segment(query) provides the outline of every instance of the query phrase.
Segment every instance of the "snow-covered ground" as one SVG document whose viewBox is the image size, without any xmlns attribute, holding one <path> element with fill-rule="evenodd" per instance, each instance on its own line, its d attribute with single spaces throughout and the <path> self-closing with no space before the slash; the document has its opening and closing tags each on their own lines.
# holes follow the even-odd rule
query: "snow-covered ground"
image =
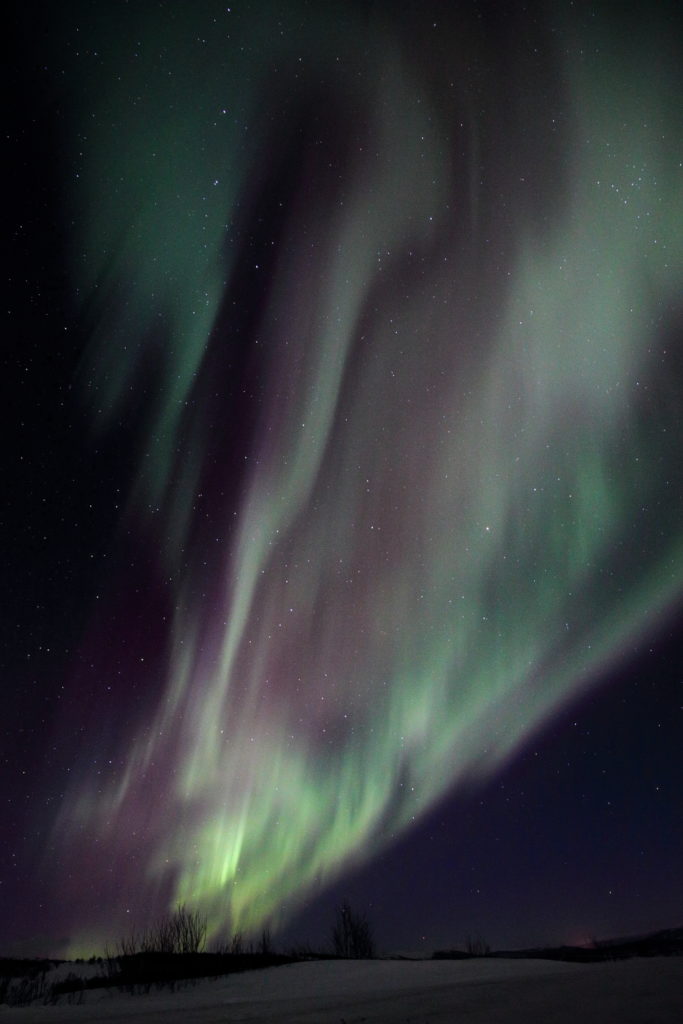
<svg viewBox="0 0 683 1024">
<path fill-rule="evenodd" d="M 203 981 L 175 993 L 161 992 L 133 996 L 117 992 L 93 991 L 82 1005 L 34 1006 L 12 1009 L 0 1006 L 0 1024 L 120 1022 L 203 1024 L 380 1024 L 603 1024 L 680 1024 L 683 1020 L 683 956 L 591 964 L 575 964 L 536 960 L 306 962 Z"/>
</svg>

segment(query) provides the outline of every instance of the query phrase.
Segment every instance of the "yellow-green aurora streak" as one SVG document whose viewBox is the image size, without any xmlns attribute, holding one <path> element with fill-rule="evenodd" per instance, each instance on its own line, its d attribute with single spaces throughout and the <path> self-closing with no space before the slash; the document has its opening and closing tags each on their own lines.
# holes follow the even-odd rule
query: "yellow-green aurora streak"
<svg viewBox="0 0 683 1024">
<path fill-rule="evenodd" d="M 386 846 L 453 786 L 490 773 L 664 614 L 682 590 L 682 516 L 671 482 L 676 451 L 665 347 L 657 329 L 675 299 L 682 263 L 680 163 L 670 155 L 676 68 L 658 48 L 658 76 L 647 74 L 659 37 L 603 42 L 600 56 L 565 25 L 562 127 L 541 103 L 524 110 L 525 91 L 515 80 L 491 85 L 483 99 L 467 78 L 471 51 L 488 52 L 465 15 L 461 37 L 441 39 L 433 70 L 422 75 L 387 22 L 356 22 L 352 6 L 303 14 L 299 5 L 262 5 L 257 23 L 241 17 L 231 37 L 208 22 L 198 30 L 190 5 L 161 31 L 137 21 L 106 40 L 106 24 L 89 26 L 98 45 L 129 60 L 120 81 L 93 81 L 73 99 L 75 131 L 87 136 L 83 168 L 73 193 L 75 272 L 93 331 L 82 373 L 101 427 L 114 428 L 144 384 L 150 388 L 128 523 L 153 523 L 160 571 L 176 588 L 165 683 L 154 715 L 129 743 L 124 772 L 104 791 L 87 786 L 70 796 L 60 827 L 67 836 L 85 831 L 123 852 L 132 811 L 145 806 L 155 849 L 139 870 L 139 891 L 171 885 L 171 897 L 205 909 L 213 932 L 279 924 L 311 890 Z M 253 343 L 260 353 L 259 400 L 239 494 L 213 508 L 216 541 L 208 553 L 192 540 L 208 431 L 219 454 L 238 443 L 200 401 L 208 353 L 225 343 L 218 311 L 239 267 L 231 232 L 267 170 L 264 155 L 283 147 L 299 99 L 322 78 L 346 119 L 346 161 L 336 177 L 316 159 L 316 130 L 300 142 L 302 171 L 290 187 Z M 477 120 L 510 90 L 508 117 L 522 133 L 526 118 L 548 117 L 539 137 L 561 130 L 565 162 L 553 205 L 541 219 L 528 214 L 523 159 L 495 162 L 496 143 Z M 208 561 L 212 599 L 197 598 L 197 567 Z M 658 530 L 637 531 L 640 516 L 657 518 Z M 153 383 L 140 368 L 156 359 Z"/>
</svg>

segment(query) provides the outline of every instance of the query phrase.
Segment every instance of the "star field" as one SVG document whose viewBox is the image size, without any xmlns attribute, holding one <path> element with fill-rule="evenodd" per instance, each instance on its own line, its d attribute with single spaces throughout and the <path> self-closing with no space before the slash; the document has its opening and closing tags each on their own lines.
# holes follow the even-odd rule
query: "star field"
<svg viewBox="0 0 683 1024">
<path fill-rule="evenodd" d="M 264 4 L 162 4 L 143 10 L 84 3 L 19 21 L 17 116 L 9 136 L 18 161 L 11 314 L 8 501 L 3 526 L 12 599 L 6 630 L 8 855 L 0 889 L 11 892 L 11 936 L 83 953 L 180 900 L 203 909 L 213 937 L 236 931 L 318 929 L 331 900 L 345 888 L 376 911 L 387 942 L 448 944 L 449 920 L 508 942 L 561 941 L 666 923 L 680 846 L 681 654 L 676 640 L 683 578 L 680 315 L 683 212 L 679 123 L 680 23 L 671 4 L 623 17 L 588 5 L 502 10 L 494 5 Z M 394 904 L 407 885 L 413 890 L 403 917 Z M 17 926 L 23 904 L 38 923 Z"/>
</svg>

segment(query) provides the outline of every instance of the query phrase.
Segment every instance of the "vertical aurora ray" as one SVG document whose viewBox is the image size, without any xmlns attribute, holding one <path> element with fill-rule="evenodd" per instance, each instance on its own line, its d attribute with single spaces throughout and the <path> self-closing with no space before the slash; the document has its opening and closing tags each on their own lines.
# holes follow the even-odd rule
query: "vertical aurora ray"
<svg viewBox="0 0 683 1024">
<path fill-rule="evenodd" d="M 683 585 L 683 524 L 673 360 L 663 333 L 674 306 L 682 262 L 680 165 L 670 157 L 676 70 L 655 24 L 633 49 L 595 30 L 606 59 L 588 58 L 571 25 L 555 91 L 539 98 L 531 54 L 501 78 L 506 43 L 463 12 L 433 40 L 412 26 L 362 19 L 348 6 L 324 17 L 293 4 L 232 25 L 223 8 L 207 26 L 164 25 L 162 50 L 150 24 L 120 28 L 115 53 L 155 53 L 125 73 L 114 88 L 91 89 L 79 117 L 97 124 L 72 203 L 80 229 L 74 261 L 93 330 L 82 373 L 108 430 L 136 409 L 140 439 L 126 522 L 153 542 L 158 577 L 173 581 L 172 618 L 164 639 L 164 677 L 153 681 L 156 705 L 125 744 L 124 767 L 105 789 L 83 786 L 69 795 L 59 828 L 69 842 L 95 835 L 131 876 L 130 891 L 165 893 L 206 909 L 214 931 L 279 923 L 311 889 L 383 848 L 456 784 L 490 773 L 672 607 Z M 132 821 L 145 833 L 144 854 L 130 858 Z M 659 76 L 638 75 L 656 51 Z M 261 223 L 268 202 L 274 227 Z"/>
</svg>

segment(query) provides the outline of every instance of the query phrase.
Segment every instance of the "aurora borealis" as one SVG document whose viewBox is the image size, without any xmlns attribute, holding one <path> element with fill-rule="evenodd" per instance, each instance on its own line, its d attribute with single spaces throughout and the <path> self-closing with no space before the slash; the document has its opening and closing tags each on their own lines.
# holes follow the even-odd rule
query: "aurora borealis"
<svg viewBox="0 0 683 1024">
<path fill-rule="evenodd" d="M 491 4 L 259 4 L 75 4 L 48 17 L 41 53 L 59 104 L 57 189 L 64 228 L 65 278 L 78 337 L 68 400 L 82 424 L 79 443 L 105 466 L 92 495 L 107 537 L 96 576 L 83 574 L 89 605 L 63 672 L 68 705 L 53 713 L 57 735 L 68 736 L 68 777 L 44 820 L 48 862 L 69 865 L 69 909 L 60 924 L 74 950 L 96 945 L 134 916 L 138 922 L 180 899 L 207 912 L 212 934 L 284 927 L 305 901 L 406 838 L 445 798 L 498 777 L 531 741 L 677 614 L 683 587 L 680 318 L 683 203 L 676 20 L 667 3 L 640 18 L 562 3 L 516 12 Z"/>
</svg>

